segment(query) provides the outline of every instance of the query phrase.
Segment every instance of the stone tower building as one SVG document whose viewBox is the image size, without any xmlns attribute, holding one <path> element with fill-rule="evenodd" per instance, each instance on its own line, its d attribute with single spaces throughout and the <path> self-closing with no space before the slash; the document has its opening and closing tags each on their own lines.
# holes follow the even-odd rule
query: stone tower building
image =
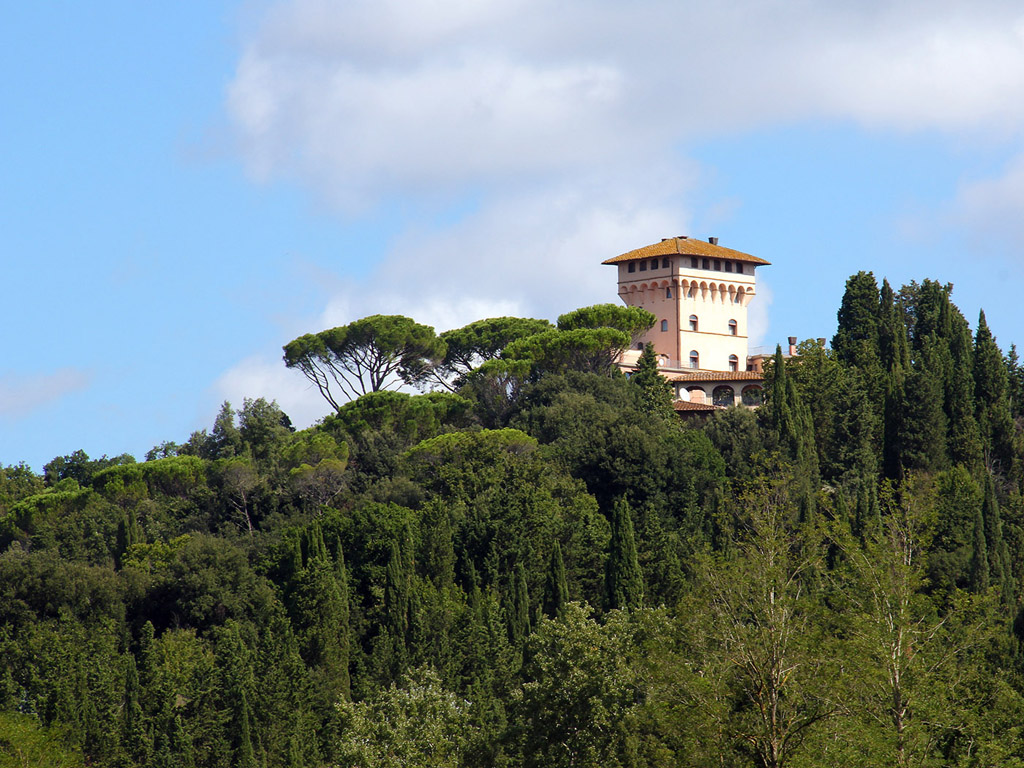
<svg viewBox="0 0 1024 768">
<path fill-rule="evenodd" d="M 748 357 L 748 307 L 756 296 L 755 267 L 769 265 L 766 260 L 718 245 L 717 237 L 707 241 L 681 236 L 664 240 L 603 261 L 618 269 L 618 295 L 625 304 L 644 308 L 656 316 L 657 322 L 634 350 L 623 358 L 623 367 L 631 367 L 646 341 L 653 344 L 665 375 L 677 384 L 677 393 L 684 402 L 713 402 L 721 406 L 741 401 L 752 406 L 759 401 L 761 375 L 756 361 Z"/>
</svg>

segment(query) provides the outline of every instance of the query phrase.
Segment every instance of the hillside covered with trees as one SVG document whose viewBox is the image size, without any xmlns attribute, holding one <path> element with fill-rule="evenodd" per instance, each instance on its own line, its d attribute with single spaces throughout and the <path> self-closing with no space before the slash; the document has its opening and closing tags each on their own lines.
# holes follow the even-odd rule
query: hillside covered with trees
<svg viewBox="0 0 1024 768">
<path fill-rule="evenodd" d="M 896 291 L 863 271 L 849 279 L 830 349 L 805 341 L 794 359 L 777 354 L 765 375 L 765 404 L 756 411 L 730 407 L 701 422 L 679 418 L 649 349 L 629 378 L 615 368 L 614 358 L 654 321 L 644 310 L 604 305 L 569 312 L 557 322 L 516 318 L 487 319 L 440 335 L 407 317 L 376 316 L 293 340 L 283 363 L 307 376 L 333 411 L 314 427 L 297 432 L 277 405 L 259 398 L 223 407 L 211 429 L 156 447 L 145 457 L 90 458 L 81 451 L 53 459 L 40 476 L 24 465 L 0 467 L 0 765 L 217 768 L 409 767 L 654 768 L 673 766 L 1024 766 L 1024 371 L 1012 346 L 1004 356 L 982 314 L 974 330 L 950 299 L 951 288 L 927 279 Z M 424 394 L 390 391 L 404 382 Z"/>
</svg>

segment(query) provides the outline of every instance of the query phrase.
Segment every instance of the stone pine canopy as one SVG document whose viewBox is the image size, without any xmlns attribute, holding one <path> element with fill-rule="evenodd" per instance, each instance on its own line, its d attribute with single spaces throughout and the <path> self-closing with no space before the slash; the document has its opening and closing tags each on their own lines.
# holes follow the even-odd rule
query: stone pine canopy
<svg viewBox="0 0 1024 768">
<path fill-rule="evenodd" d="M 750 263 L 756 265 L 770 265 L 768 261 L 742 252 L 717 245 L 717 238 L 711 238 L 707 241 L 685 236 L 666 238 L 657 243 L 639 248 L 603 261 L 602 264 L 615 264 L 637 260 L 673 255 L 680 255 L 710 257 Z"/>
</svg>

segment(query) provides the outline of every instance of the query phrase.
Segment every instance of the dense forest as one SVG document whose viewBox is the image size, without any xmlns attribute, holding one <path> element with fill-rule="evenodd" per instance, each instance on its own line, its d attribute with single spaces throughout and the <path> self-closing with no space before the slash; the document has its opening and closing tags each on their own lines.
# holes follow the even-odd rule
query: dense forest
<svg viewBox="0 0 1024 768">
<path fill-rule="evenodd" d="M 222 407 L 211 429 L 156 447 L 140 462 L 128 455 L 92 459 L 81 451 L 49 461 L 41 475 L 20 464 L 0 468 L 0 765 L 210 768 L 414 767 L 921 766 L 1024 766 L 1024 370 L 1012 346 L 1004 356 L 982 314 L 974 330 L 950 299 L 951 287 L 927 279 L 895 291 L 864 271 L 848 279 L 831 347 L 805 341 L 793 358 L 777 354 L 765 372 L 765 403 L 757 411 L 730 407 L 702 420 L 681 418 L 648 348 L 632 375 L 621 375 L 613 361 L 654 319 L 641 310 L 604 305 L 569 312 L 558 320 L 486 319 L 440 335 L 408 318 L 379 315 L 292 341 L 283 363 L 306 375 L 333 413 L 299 432 L 275 403 L 260 398 Z"/>
</svg>

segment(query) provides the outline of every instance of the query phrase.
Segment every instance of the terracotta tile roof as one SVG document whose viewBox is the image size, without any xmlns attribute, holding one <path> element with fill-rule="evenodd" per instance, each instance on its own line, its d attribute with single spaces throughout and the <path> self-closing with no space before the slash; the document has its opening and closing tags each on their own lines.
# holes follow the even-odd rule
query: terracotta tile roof
<svg viewBox="0 0 1024 768">
<path fill-rule="evenodd" d="M 681 382 L 692 381 L 696 382 L 715 381 L 763 381 L 764 374 L 756 371 L 741 371 L 731 372 L 709 371 L 696 371 L 692 373 L 679 373 L 666 376 L 669 381 L 676 382 Z"/>
<path fill-rule="evenodd" d="M 666 238 L 660 242 L 637 249 L 603 261 L 602 264 L 613 264 L 661 256 L 678 255 L 706 256 L 750 263 L 757 265 L 769 265 L 770 262 L 755 256 L 720 246 L 700 239 L 685 237 Z"/>
<path fill-rule="evenodd" d="M 724 410 L 724 407 L 706 403 L 695 403 L 678 400 L 673 402 L 673 407 L 675 411 L 697 411 L 708 412 L 718 410 Z"/>
</svg>

